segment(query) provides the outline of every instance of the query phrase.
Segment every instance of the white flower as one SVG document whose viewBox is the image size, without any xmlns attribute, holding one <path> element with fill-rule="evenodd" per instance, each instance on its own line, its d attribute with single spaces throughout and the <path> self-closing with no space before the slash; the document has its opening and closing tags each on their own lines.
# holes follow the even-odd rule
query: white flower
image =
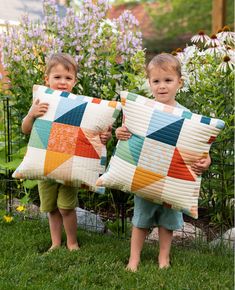
<svg viewBox="0 0 235 290">
<path fill-rule="evenodd" d="M 205 50 L 205 54 L 209 54 L 215 56 L 215 55 L 221 57 L 225 54 L 226 50 L 224 46 L 212 46 L 214 47 L 209 47 L 209 48 Z"/>
<path fill-rule="evenodd" d="M 179 89 L 179 92 L 189 92 L 189 86 L 185 86 L 185 85 Z"/>
<path fill-rule="evenodd" d="M 172 52 L 173 55 L 178 58 L 180 62 L 184 62 L 183 61 L 185 57 L 183 50 L 181 48 L 177 48 L 176 50 Z"/>
<path fill-rule="evenodd" d="M 217 33 L 217 38 L 221 41 L 227 44 L 230 44 L 234 46 L 235 42 L 235 33 L 229 30 L 231 29 L 227 26 L 223 26 L 225 27 L 221 31 Z"/>
<path fill-rule="evenodd" d="M 199 31 L 197 35 L 195 35 L 191 38 L 191 42 L 196 43 L 200 42 L 203 43 L 208 41 L 209 39 L 210 41 L 210 37 L 203 32 L 205 31 Z"/>
<path fill-rule="evenodd" d="M 215 34 L 213 34 L 207 41 L 205 45 L 207 46 L 211 46 L 215 47 L 217 46 L 221 46 L 222 44 L 219 40 Z"/>
<path fill-rule="evenodd" d="M 234 71 L 235 69 L 235 63 L 233 58 L 232 60 L 229 56 L 225 56 L 223 59 L 223 62 L 218 66 L 217 71 L 220 71 L 225 73 L 229 70 Z"/>
<path fill-rule="evenodd" d="M 228 55 L 230 59 L 234 62 L 235 62 L 235 53 L 234 49 L 229 48 L 229 49 L 226 50 L 226 55 Z"/>
<path fill-rule="evenodd" d="M 193 44 L 194 45 L 188 46 L 184 49 L 184 54 L 185 58 L 184 61 L 187 61 L 188 63 L 188 60 L 194 57 L 194 56 L 199 54 L 199 50 L 197 46 Z"/>
</svg>

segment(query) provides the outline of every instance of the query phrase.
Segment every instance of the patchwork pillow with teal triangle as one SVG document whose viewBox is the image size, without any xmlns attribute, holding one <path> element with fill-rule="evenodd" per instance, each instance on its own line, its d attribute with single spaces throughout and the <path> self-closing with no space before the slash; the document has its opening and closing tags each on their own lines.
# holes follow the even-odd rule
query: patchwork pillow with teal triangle
<svg viewBox="0 0 235 290">
<path fill-rule="evenodd" d="M 198 200 L 200 188 L 201 178 L 194 173 L 191 168 L 191 164 L 197 160 L 206 157 L 209 152 L 211 144 L 224 126 L 224 121 L 192 113 L 182 108 L 169 106 L 130 92 L 121 92 L 121 98 L 125 124 L 132 134 L 131 138 L 126 141 L 118 141 L 115 153 L 112 157 L 106 172 L 98 179 L 96 185 L 109 187 L 121 190 L 127 192 L 133 192 L 137 195 L 156 203 L 181 211 L 190 216 L 197 218 L 198 214 Z"/>
<path fill-rule="evenodd" d="M 105 132 L 111 126 L 118 116 L 121 109 L 121 103 L 114 101 L 109 101 L 83 96 L 61 91 L 53 90 L 44 86 L 34 85 L 33 90 L 33 98 L 50 104 L 47 112 L 43 117 L 37 118 L 34 122 L 29 141 L 26 154 L 22 162 L 13 174 L 13 177 L 25 179 L 51 179 L 69 185 L 77 187 L 86 187 L 97 192 L 104 192 L 104 187 L 97 187 L 95 183 L 98 177 L 104 172 L 106 164 L 106 148 L 101 142 L 100 137 L 100 133 Z"/>
</svg>

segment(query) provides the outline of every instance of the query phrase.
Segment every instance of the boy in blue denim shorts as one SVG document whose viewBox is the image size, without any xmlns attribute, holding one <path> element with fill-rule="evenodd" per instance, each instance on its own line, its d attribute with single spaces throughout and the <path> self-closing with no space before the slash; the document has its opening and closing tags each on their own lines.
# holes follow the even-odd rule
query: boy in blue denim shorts
<svg viewBox="0 0 235 290">
<path fill-rule="evenodd" d="M 132 230 L 130 256 L 126 269 L 133 272 L 137 271 L 138 266 L 140 261 L 140 257 L 144 242 L 150 228 L 154 226 L 158 226 L 159 236 L 159 249 L 158 262 L 160 270 L 161 269 L 170 267 L 170 252 L 173 235 L 173 231 L 182 228 L 183 224 L 183 218 L 182 213 L 169 208 L 164 207 L 145 200 L 142 197 L 134 196 L 134 215 L 132 221 L 133 226 Z M 162 53 L 154 57 L 149 63 L 147 67 L 147 75 L 152 93 L 156 101 L 172 106 L 175 106 L 186 109 L 178 103 L 177 103 L 175 99 L 177 91 L 182 85 L 183 83 L 181 76 L 181 65 L 177 58 L 170 54 L 166 53 Z M 207 158 L 203 158 L 197 161 L 191 166 L 193 171 L 198 175 L 208 168 L 211 162 L 209 154 Z M 123 126 L 116 129 L 116 138 L 122 140 L 127 140 L 131 137 L 131 133 L 129 132 L 127 127 L 123 125 Z"/>
</svg>

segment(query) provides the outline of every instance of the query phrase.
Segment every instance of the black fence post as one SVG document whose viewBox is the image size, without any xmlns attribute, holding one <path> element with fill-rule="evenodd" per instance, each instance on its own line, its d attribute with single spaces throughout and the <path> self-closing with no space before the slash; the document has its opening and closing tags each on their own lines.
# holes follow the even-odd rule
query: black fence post
<svg viewBox="0 0 235 290">
<path fill-rule="evenodd" d="M 5 97 L 3 101 L 4 122 L 4 127 L 5 153 L 5 161 L 8 162 L 12 161 L 12 153 L 11 134 L 11 117 L 10 119 L 11 114 L 11 110 L 9 102 L 9 97 Z M 6 174 L 7 178 L 6 185 L 6 193 L 7 197 L 6 202 L 6 208 L 10 213 L 12 210 L 12 197 L 13 199 L 11 181 L 12 170 L 6 169 Z"/>
</svg>

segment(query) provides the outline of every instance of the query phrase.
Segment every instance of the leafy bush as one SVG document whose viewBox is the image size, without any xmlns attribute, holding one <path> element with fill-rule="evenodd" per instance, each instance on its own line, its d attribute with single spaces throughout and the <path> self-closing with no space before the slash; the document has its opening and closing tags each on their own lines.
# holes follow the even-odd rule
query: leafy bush
<svg viewBox="0 0 235 290">
<path fill-rule="evenodd" d="M 84 0 L 77 11 L 71 7 L 68 8 L 64 17 L 58 15 L 56 0 L 43 0 L 44 17 L 42 21 L 31 22 L 27 15 L 23 16 L 18 26 L 7 26 L 6 32 L 2 35 L 1 42 L 2 61 L 8 73 L 11 110 L 11 124 L 12 132 L 10 141 L 14 148 L 12 152 L 17 152 L 12 158 L 12 162 L 5 163 L 4 158 L 0 158 L 0 164 L 9 170 L 14 170 L 19 164 L 26 149 L 27 137 L 23 137 L 19 132 L 22 120 L 32 103 L 32 90 L 33 84 L 42 84 L 43 80 L 45 64 L 49 56 L 56 52 L 66 52 L 71 54 L 79 64 L 78 80 L 74 89 L 74 93 L 111 100 L 119 98 L 119 93 L 121 89 L 136 90 L 144 81 L 145 52 L 142 48 L 142 35 L 138 28 L 138 22 L 129 11 L 124 11 L 120 17 L 111 21 L 105 17 L 110 6 L 107 0 L 98 0 L 95 5 L 93 0 Z M 111 152 L 115 143 L 113 139 L 108 145 L 109 152 Z M 2 91 L 2 95 L 7 92 Z"/>
<path fill-rule="evenodd" d="M 233 226 L 234 198 L 233 168 L 234 148 L 234 72 L 235 67 L 234 50 L 234 33 L 230 31 L 228 27 L 224 27 L 224 29 L 217 34 L 210 37 L 206 35 L 202 31 L 197 35 L 192 37 L 192 41 L 196 43 L 186 47 L 183 51 L 174 52 L 181 61 L 185 85 L 179 95 L 179 101 L 194 112 L 208 116 L 219 118 L 225 121 L 225 127 L 212 146 L 211 152 L 212 164 L 209 171 L 204 174 L 201 193 L 201 205 L 209 208 L 212 220 L 215 224 L 225 224 L 229 226 Z"/>
<path fill-rule="evenodd" d="M 48 57 L 55 52 L 66 52 L 72 54 L 79 64 L 80 69 L 76 86 L 74 92 L 80 94 L 106 99 L 110 99 L 117 98 L 121 89 L 136 89 L 143 79 L 145 57 L 142 48 L 142 36 L 138 29 L 138 23 L 131 13 L 126 11 L 117 19 L 111 21 L 105 17 L 109 8 L 108 1 L 104 0 L 98 0 L 96 5 L 90 0 L 85 0 L 76 14 L 76 10 L 68 7 L 65 17 L 60 17 L 57 13 L 57 6 L 55 0 L 44 0 L 43 5 L 44 17 L 42 21 L 31 22 L 27 16 L 22 17 L 19 26 L 7 26 L 7 32 L 3 34 L 1 39 L 2 47 L 3 63 L 5 68 L 8 72 L 8 77 L 10 81 L 10 90 L 12 97 L 12 103 L 20 117 L 24 116 L 31 105 L 32 99 L 32 87 L 34 83 L 41 84 L 43 81 L 45 63 Z"/>
</svg>

